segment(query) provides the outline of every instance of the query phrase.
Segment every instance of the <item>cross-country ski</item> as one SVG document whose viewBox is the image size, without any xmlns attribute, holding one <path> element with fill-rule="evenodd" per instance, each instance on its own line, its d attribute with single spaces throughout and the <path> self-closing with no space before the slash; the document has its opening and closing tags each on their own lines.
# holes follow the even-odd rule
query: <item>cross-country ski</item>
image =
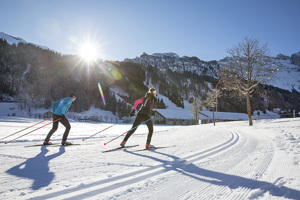
<svg viewBox="0 0 300 200">
<path fill-rule="evenodd" d="M 131 152 L 145 151 L 149 150 L 148 151 L 154 150 L 153 151 L 160 149 L 168 148 L 177 146 L 175 145 L 171 145 L 173 146 L 160 146 L 158 147 L 154 146 L 147 149 L 147 148 L 135 150 L 131 150 Z"/>
<path fill-rule="evenodd" d="M 106 150 L 102 151 L 102 153 L 114 152 L 115 151 L 124 150 L 130 148 L 136 147 L 140 145 L 131 145 L 129 146 L 119 147 Z"/>
<path fill-rule="evenodd" d="M 69 146 L 84 145 L 88 145 L 86 144 L 76 144 L 72 143 L 67 145 L 64 145 L 60 143 L 53 143 L 49 145 L 40 144 L 30 145 L 24 146 L 27 147 L 42 147 L 40 146 L 44 147 L 48 147 L 61 146 L 65 146 L 65 147 Z"/>
</svg>

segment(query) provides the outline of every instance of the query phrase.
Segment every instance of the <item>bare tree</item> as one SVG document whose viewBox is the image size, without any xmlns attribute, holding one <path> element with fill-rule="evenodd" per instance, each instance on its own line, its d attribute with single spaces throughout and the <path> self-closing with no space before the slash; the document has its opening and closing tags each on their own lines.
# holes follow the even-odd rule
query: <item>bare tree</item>
<svg viewBox="0 0 300 200">
<path fill-rule="evenodd" d="M 207 106 L 213 109 L 213 121 L 215 127 L 215 108 L 217 108 L 217 100 L 220 94 L 220 90 L 216 88 L 214 89 L 212 89 L 212 90 L 209 97 L 204 101 L 205 106 Z"/>
<path fill-rule="evenodd" d="M 261 45 L 260 44 L 258 39 L 256 39 L 245 37 L 245 41 L 240 43 L 232 48 L 226 51 L 232 56 L 229 62 L 221 68 L 220 73 L 220 78 L 223 85 L 224 89 L 236 91 L 242 98 L 246 97 L 247 101 L 247 110 L 249 122 L 249 126 L 252 126 L 253 124 L 251 116 L 251 103 L 250 99 L 251 95 L 257 86 L 261 83 L 265 83 L 269 81 L 275 74 L 278 70 L 271 62 L 269 55 L 269 50 L 267 44 Z"/>
<path fill-rule="evenodd" d="M 202 109 L 203 104 L 196 96 L 194 100 L 194 101 L 191 107 L 190 106 L 190 111 L 193 115 L 195 120 L 198 121 L 199 117 L 199 114 Z"/>
</svg>

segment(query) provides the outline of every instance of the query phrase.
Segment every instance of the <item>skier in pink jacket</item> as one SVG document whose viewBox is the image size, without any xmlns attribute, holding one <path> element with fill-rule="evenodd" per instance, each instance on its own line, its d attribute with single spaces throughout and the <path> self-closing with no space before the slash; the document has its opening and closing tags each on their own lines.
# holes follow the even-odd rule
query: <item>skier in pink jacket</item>
<svg viewBox="0 0 300 200">
<path fill-rule="evenodd" d="M 150 88 L 148 92 L 146 94 L 144 98 L 135 101 L 135 103 L 133 109 L 130 114 L 131 117 L 135 115 L 135 111 L 138 105 L 142 104 L 139 110 L 136 118 L 134 122 L 131 130 L 127 133 L 124 139 L 121 143 L 120 146 L 124 148 L 125 144 L 131 135 L 135 132 L 136 128 L 132 128 L 135 127 L 136 127 L 145 121 L 149 131 L 146 143 L 146 149 L 150 149 L 150 144 L 153 132 L 153 123 L 150 117 L 153 111 L 153 108 L 156 107 L 157 101 L 157 97 L 156 99 L 157 93 L 155 89 L 156 88 Z"/>
</svg>

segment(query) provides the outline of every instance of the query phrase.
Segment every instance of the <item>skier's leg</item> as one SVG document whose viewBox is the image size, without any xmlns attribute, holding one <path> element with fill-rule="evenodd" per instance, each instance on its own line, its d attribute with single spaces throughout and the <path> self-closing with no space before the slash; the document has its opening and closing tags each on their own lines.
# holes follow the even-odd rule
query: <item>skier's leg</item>
<svg viewBox="0 0 300 200">
<path fill-rule="evenodd" d="M 133 128 L 140 125 L 143 121 L 142 117 L 143 119 L 142 115 L 140 115 L 138 114 L 132 126 L 132 128 Z M 137 128 L 130 130 L 126 135 L 123 141 L 125 141 L 125 144 L 126 142 L 129 138 L 136 130 Z"/>
<path fill-rule="evenodd" d="M 64 133 L 62 141 L 64 141 L 64 143 L 67 139 L 69 132 L 71 128 L 71 126 L 67 118 L 65 116 L 64 118 L 59 121 L 66 127 L 64 128 L 66 128 Z"/>
<path fill-rule="evenodd" d="M 52 128 L 49 132 L 45 140 L 45 142 L 49 142 L 50 139 L 54 132 L 58 129 L 58 125 L 59 121 L 56 121 L 55 120 L 56 120 L 61 116 L 53 115 L 53 121 L 54 121 L 56 122 L 54 122 Z"/>
<path fill-rule="evenodd" d="M 153 134 L 153 123 L 151 119 L 150 120 L 146 122 L 146 124 L 148 128 L 149 133 L 148 134 L 146 144 L 150 145 L 152 136 Z"/>
</svg>

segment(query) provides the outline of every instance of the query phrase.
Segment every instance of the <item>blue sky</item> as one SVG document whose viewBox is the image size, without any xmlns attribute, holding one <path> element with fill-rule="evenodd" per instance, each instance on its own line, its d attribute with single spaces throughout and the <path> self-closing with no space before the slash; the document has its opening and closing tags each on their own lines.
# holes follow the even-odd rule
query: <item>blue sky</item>
<svg viewBox="0 0 300 200">
<path fill-rule="evenodd" d="M 100 54 L 103 59 L 117 60 L 121 61 L 125 58 L 133 58 L 145 52 L 149 54 L 158 53 L 174 52 L 181 56 L 196 56 L 202 60 L 208 61 L 221 59 L 228 55 L 226 50 L 239 42 L 243 41 L 245 36 L 258 38 L 262 44 L 267 43 L 272 56 L 282 53 L 289 56 L 300 51 L 300 28 L 299 24 L 300 16 L 300 0 L 11 0 L 0 0 L 0 31 L 13 36 L 20 37 L 28 42 L 46 46 L 63 54 L 76 54 L 79 50 L 79 44 L 89 40 L 98 45 Z"/>
</svg>

